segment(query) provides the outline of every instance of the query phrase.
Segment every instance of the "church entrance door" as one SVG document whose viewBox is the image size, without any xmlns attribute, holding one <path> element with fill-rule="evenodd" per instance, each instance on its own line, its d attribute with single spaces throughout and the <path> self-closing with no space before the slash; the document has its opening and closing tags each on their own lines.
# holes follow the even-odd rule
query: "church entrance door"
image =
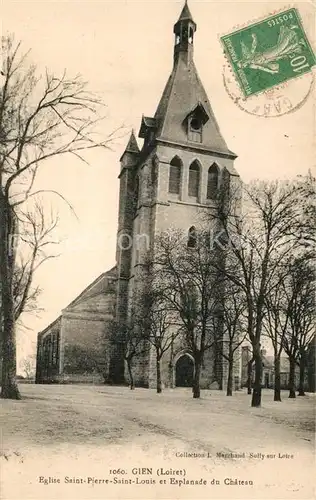
<svg viewBox="0 0 316 500">
<path fill-rule="evenodd" d="M 194 366 L 194 362 L 190 356 L 185 354 L 180 357 L 176 363 L 176 368 L 175 366 L 176 374 L 176 387 L 192 387 L 193 383 Z"/>
</svg>

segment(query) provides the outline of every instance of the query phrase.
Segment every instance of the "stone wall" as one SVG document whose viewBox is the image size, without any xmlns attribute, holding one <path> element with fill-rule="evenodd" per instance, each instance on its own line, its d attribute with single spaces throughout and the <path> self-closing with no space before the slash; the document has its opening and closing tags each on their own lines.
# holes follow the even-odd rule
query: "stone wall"
<svg viewBox="0 0 316 500">
<path fill-rule="evenodd" d="M 60 339 L 61 323 L 61 317 L 59 317 L 44 330 L 38 334 L 37 345 L 36 371 L 36 375 L 35 379 L 36 383 L 51 383 L 55 381 L 59 373 L 59 369 L 61 345 Z"/>
<path fill-rule="evenodd" d="M 114 269 L 103 274 L 88 287 L 73 301 L 63 310 L 60 318 L 38 335 L 38 357 L 37 383 L 53 382 L 66 383 L 76 382 L 99 383 L 108 379 L 110 350 L 110 324 L 114 316 L 116 295 L 115 290 L 115 283 L 116 275 Z M 40 354 L 47 338 L 52 338 L 58 326 L 58 358 L 53 371 L 40 370 L 41 363 Z"/>
<path fill-rule="evenodd" d="M 192 360 L 192 363 L 194 367 L 194 362 L 192 354 L 190 351 L 180 339 L 177 339 L 171 347 L 164 353 L 160 363 L 161 365 L 161 378 L 163 387 L 168 388 L 174 388 L 177 386 L 176 381 L 177 362 L 183 357 L 187 357 Z M 201 389 L 205 389 L 218 388 L 219 386 L 215 369 L 215 360 L 214 349 L 210 348 L 205 353 L 204 360 L 202 366 L 200 382 Z M 154 347 L 151 347 L 150 354 L 148 358 L 149 362 L 148 371 L 149 369 L 148 384 L 149 388 L 156 388 L 157 381 L 156 356 L 156 352 Z"/>
</svg>

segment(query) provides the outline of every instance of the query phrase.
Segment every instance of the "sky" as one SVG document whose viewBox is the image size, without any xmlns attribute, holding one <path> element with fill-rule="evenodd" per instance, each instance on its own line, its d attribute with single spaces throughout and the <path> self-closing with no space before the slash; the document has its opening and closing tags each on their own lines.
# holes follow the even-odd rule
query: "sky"
<svg viewBox="0 0 316 500">
<path fill-rule="evenodd" d="M 101 132 L 105 137 L 118 127 L 123 127 L 121 135 L 107 151 L 90 152 L 87 156 L 89 166 L 67 156 L 45 163 L 38 176 L 35 188 L 55 190 L 61 193 L 75 209 L 76 218 L 62 201 L 48 197 L 45 202 L 48 208 L 52 202 L 59 214 L 58 237 L 61 241 L 58 251 L 59 257 L 48 262 L 36 273 L 35 282 L 43 289 L 38 304 L 41 311 L 35 316 L 25 315 L 18 333 L 18 360 L 35 348 L 37 332 L 44 328 L 91 282 L 104 271 L 115 265 L 115 244 L 117 225 L 119 159 L 128 139 L 127 135 L 133 127 L 138 134 L 142 114 L 153 116 L 172 66 L 174 37 L 173 26 L 180 14 L 184 2 L 171 0 L 79 1 L 74 0 L 48 1 L 2 1 L 1 29 L 3 34 L 14 33 L 16 39 L 22 41 L 24 50 L 32 49 L 30 56 L 41 74 L 47 68 L 56 75 L 61 75 L 66 67 L 68 76 L 80 73 L 89 84 L 89 89 L 98 93 L 106 104 L 106 117 Z M 235 166 L 244 181 L 259 178 L 290 178 L 315 167 L 315 126 L 314 89 L 300 107 L 288 114 L 272 118 L 252 115 L 239 108 L 228 93 L 223 83 L 225 61 L 219 37 L 254 21 L 288 8 L 288 3 L 249 1 L 190 1 L 189 6 L 197 27 L 194 43 L 194 59 L 224 137 L 230 149 L 238 155 Z M 292 4 L 298 8 L 308 38 L 315 51 L 315 8 L 310 1 Z M 305 94 L 311 80 L 310 74 L 306 79 L 288 86 L 284 91 L 297 104 Z"/>
</svg>

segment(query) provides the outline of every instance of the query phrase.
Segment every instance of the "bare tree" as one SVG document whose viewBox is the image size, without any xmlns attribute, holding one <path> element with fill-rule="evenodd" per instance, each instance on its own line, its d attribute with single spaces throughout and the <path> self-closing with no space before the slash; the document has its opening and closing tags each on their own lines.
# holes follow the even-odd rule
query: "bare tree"
<svg viewBox="0 0 316 500">
<path fill-rule="evenodd" d="M 254 360 L 253 353 L 251 357 L 248 361 L 247 364 L 247 394 L 250 395 L 252 394 L 252 380 L 253 366 Z"/>
<path fill-rule="evenodd" d="M 233 384 L 233 375 L 234 363 L 236 360 L 236 356 L 241 345 L 244 341 L 247 335 L 245 321 L 245 297 L 236 286 L 226 282 L 225 292 L 221 291 L 219 298 L 219 302 L 221 311 L 223 326 L 223 347 L 220 352 L 223 357 L 228 363 L 228 369 L 227 388 L 226 392 L 227 396 L 232 396 Z"/>
<path fill-rule="evenodd" d="M 33 286 L 34 276 L 39 267 L 48 260 L 59 256 L 51 249 L 60 242 L 55 237 L 54 232 L 57 226 L 58 218 L 51 213 L 49 217 L 45 216 L 43 208 L 39 200 L 36 200 L 32 207 L 29 206 L 25 212 L 20 211 L 19 216 L 19 238 L 14 241 L 17 245 L 16 252 L 16 259 L 13 272 L 12 283 L 12 288 L 14 312 L 14 319 L 16 323 L 25 326 L 22 322 L 21 316 L 25 313 L 33 313 L 39 310 L 37 302 L 42 289 L 38 286 Z M 3 336 L 2 325 L 2 318 L 1 295 L 0 293 L 0 356 L 2 359 L 2 340 Z"/>
<path fill-rule="evenodd" d="M 278 264 L 276 268 L 273 283 L 269 288 L 265 299 L 266 303 L 266 311 L 263 324 L 264 326 L 265 334 L 271 341 L 274 353 L 274 370 L 275 374 L 274 389 L 274 401 L 281 401 L 281 388 L 280 367 L 282 350 L 286 347 L 286 351 L 290 360 L 290 370 L 291 374 L 290 379 L 290 394 L 295 396 L 294 384 L 295 376 L 295 366 L 297 362 L 302 366 L 302 372 L 301 379 L 303 380 L 305 371 L 305 353 L 310 336 L 302 339 L 304 346 L 299 350 L 296 337 L 299 335 L 299 330 L 305 331 L 306 322 L 308 315 L 311 322 L 312 318 L 312 302 L 313 272 L 312 268 L 309 269 L 310 273 L 306 271 L 306 267 L 313 257 L 311 251 L 305 250 L 303 251 L 297 251 L 295 256 L 291 255 Z M 293 315 L 297 315 L 298 311 L 300 316 L 296 318 L 299 325 L 296 326 L 296 332 L 293 334 Z M 300 391 L 303 392 L 303 382 L 300 382 Z M 299 363 L 300 351 L 302 356 L 302 362 Z M 300 300 L 299 311 L 297 310 L 298 300 Z"/>
<path fill-rule="evenodd" d="M 305 256 L 296 257 L 290 267 L 290 271 L 284 283 L 285 304 L 284 313 L 288 319 L 286 332 L 282 340 L 284 349 L 288 356 L 290 365 L 289 382 L 289 398 L 295 398 L 295 368 L 297 364 L 300 370 L 299 395 L 303 396 L 305 394 L 304 390 L 305 374 L 308 348 L 312 340 L 315 333 L 314 324 L 315 271 L 311 259 Z"/>
<path fill-rule="evenodd" d="M 274 401 L 281 401 L 281 356 L 284 345 L 284 341 L 288 327 L 289 316 L 288 316 L 286 304 L 286 296 L 284 282 L 289 269 L 288 266 L 289 261 L 288 258 L 286 262 L 280 262 L 280 264 L 275 270 L 275 276 L 273 279 L 273 285 L 268 288 L 266 296 L 265 295 L 266 310 L 263 322 L 264 333 L 270 340 L 272 344 L 274 356 Z"/>
<path fill-rule="evenodd" d="M 294 181 L 297 187 L 298 199 L 301 209 L 300 216 L 294 221 L 291 230 L 293 236 L 300 241 L 301 246 L 307 249 L 315 248 L 316 240 L 315 233 L 316 235 L 316 180 L 310 171 L 305 175 L 299 175 Z"/>
<path fill-rule="evenodd" d="M 224 233 L 227 243 L 225 264 L 222 268 L 223 274 L 243 292 L 246 298 L 247 318 L 247 334 L 252 346 L 253 358 L 255 365 L 255 377 L 251 405 L 256 406 L 261 406 L 262 357 L 260 345 L 268 291 L 273 284 L 273 278 L 279 264 L 300 245 L 299 239 L 293 234 L 293 226 L 298 225 L 301 215 L 302 198 L 300 190 L 296 183 L 288 183 L 256 181 L 244 187 L 243 214 L 240 209 L 240 189 L 235 190 L 229 178 L 225 184 L 218 201 L 218 218 L 220 225 L 220 231 Z M 238 267 L 238 272 L 236 272 L 236 262 Z"/>
<path fill-rule="evenodd" d="M 23 359 L 21 363 L 21 367 L 26 378 L 29 379 L 33 378 L 35 374 L 36 359 L 34 355 L 29 355 Z"/>
<path fill-rule="evenodd" d="M 111 336 L 111 343 L 120 349 L 123 354 L 123 357 L 126 363 L 128 371 L 131 390 L 135 389 L 135 383 L 133 370 L 134 366 L 134 360 L 148 353 L 148 340 L 144 338 L 143 327 L 144 318 L 134 308 L 127 322 L 123 324 L 119 324 L 115 321 L 112 322 L 110 326 Z"/>
<path fill-rule="evenodd" d="M 156 387 L 157 393 L 162 393 L 161 367 L 161 360 L 164 354 L 170 349 L 172 344 L 177 338 L 179 334 L 179 324 L 177 324 L 174 313 L 167 301 L 165 295 L 157 283 L 153 280 L 151 287 L 142 291 L 137 301 L 137 306 L 142 315 L 143 337 L 147 339 L 150 345 L 154 348 L 156 356 Z"/>
<path fill-rule="evenodd" d="M 52 213 L 45 215 L 42 203 L 36 198 L 32 207 L 28 206 L 26 211 L 20 211 L 18 215 L 19 225 L 19 233 L 18 244 L 16 253 L 14 290 L 15 302 L 15 320 L 17 321 L 23 312 L 30 310 L 34 310 L 36 299 L 39 293 L 39 288 L 32 289 L 34 275 L 39 268 L 47 261 L 60 256 L 53 250 L 60 242 L 55 233 L 58 223 L 58 217 Z"/>
<path fill-rule="evenodd" d="M 0 94 L 0 259 L 1 295 L 3 330 L 2 398 L 20 399 L 20 396 L 16 382 L 16 345 L 14 299 L 13 294 L 13 279 L 16 263 L 16 249 L 19 238 L 19 214 L 24 203 L 39 192 L 33 190 L 38 171 L 49 160 L 57 159 L 63 155 L 70 154 L 87 163 L 82 154 L 86 150 L 107 147 L 113 136 L 101 141 L 96 134 L 96 125 L 100 120 L 101 101 L 87 90 L 87 86 L 80 76 L 68 79 L 66 72 L 59 78 L 46 71 L 43 77 L 38 75 L 35 66 L 28 63 L 28 54 L 22 54 L 20 44 L 15 43 L 13 37 L 1 37 L 2 83 Z"/>
<path fill-rule="evenodd" d="M 157 237 L 155 246 L 154 273 L 161 284 L 169 308 L 177 315 L 185 343 L 193 355 L 195 366 L 193 384 L 193 398 L 200 398 L 200 382 L 201 370 L 205 352 L 215 346 L 214 318 L 219 312 L 218 295 L 215 291 L 215 287 L 220 287 L 220 278 L 213 264 L 214 259 L 218 258 L 216 254 L 210 250 L 208 234 L 202 231 L 198 234 L 189 234 L 189 240 L 183 237 L 183 233 L 174 231 L 164 233 Z"/>
</svg>

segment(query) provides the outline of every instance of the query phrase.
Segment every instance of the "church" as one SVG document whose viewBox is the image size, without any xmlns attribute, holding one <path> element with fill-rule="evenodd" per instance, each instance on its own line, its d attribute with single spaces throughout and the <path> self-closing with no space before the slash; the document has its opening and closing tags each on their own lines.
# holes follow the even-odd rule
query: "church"
<svg viewBox="0 0 316 500">
<path fill-rule="evenodd" d="M 221 133 L 210 103 L 196 68 L 193 55 L 197 26 L 186 2 L 174 29 L 173 67 L 154 116 L 142 116 L 138 137 L 143 140 L 140 148 L 133 131 L 120 159 L 118 231 L 117 236 L 116 267 L 104 273 L 63 310 L 61 316 L 38 335 L 36 381 L 40 383 L 59 382 L 108 382 L 118 384 L 128 383 L 124 359 L 121 351 L 111 342 L 109 330 L 111 319 L 115 319 L 119 324 L 128 321 L 134 291 L 143 278 L 142 269 L 148 246 L 152 246 L 157 235 L 173 227 L 188 233 L 196 224 L 202 211 L 213 213 L 216 209 L 216 191 L 222 187 L 224 175 L 234 181 L 239 178 L 234 166 L 235 155 L 228 147 Z M 165 387 L 191 386 L 194 368 L 193 357 L 185 345 L 179 343 L 172 346 L 162 359 L 162 382 Z M 201 375 L 201 388 L 223 387 L 226 375 L 223 360 L 219 363 L 211 349 L 205 358 Z M 135 361 L 135 386 L 155 387 L 155 356 L 150 352 L 146 357 Z M 240 366 L 238 361 L 235 368 L 235 384 L 239 386 Z"/>
</svg>

